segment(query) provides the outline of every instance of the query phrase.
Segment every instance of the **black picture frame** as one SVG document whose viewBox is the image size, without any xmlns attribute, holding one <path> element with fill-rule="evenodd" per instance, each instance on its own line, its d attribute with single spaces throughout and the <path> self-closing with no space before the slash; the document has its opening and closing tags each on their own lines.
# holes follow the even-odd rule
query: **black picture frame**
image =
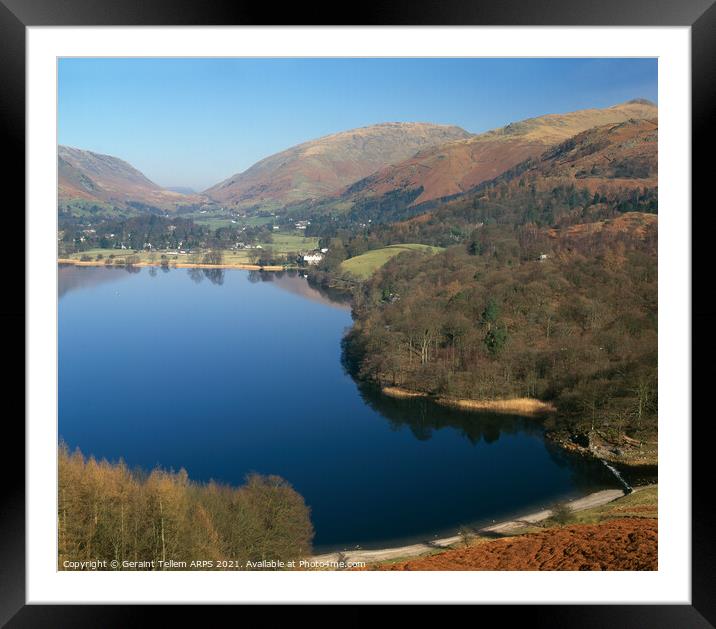
<svg viewBox="0 0 716 629">
<path fill-rule="evenodd" d="M 4 167 L 5 181 L 15 183 L 25 180 L 25 50 L 26 28 L 31 26 L 208 25 L 287 25 L 340 25 L 621 26 L 691 26 L 692 53 L 692 205 L 713 214 L 706 200 L 712 167 L 707 151 L 714 146 L 713 118 L 716 107 L 716 7 L 713 0 L 600 0 L 560 0 L 483 2 L 406 0 L 362 5 L 351 18 L 340 14 L 345 8 L 335 5 L 308 12 L 302 2 L 276 9 L 261 3 L 185 0 L 0 0 L 0 120 L 5 154 L 10 157 Z M 131 626 L 171 612 L 162 606 L 100 605 L 25 605 L 25 482 L 19 471 L 24 469 L 25 432 L 19 416 L 24 413 L 24 370 L 24 348 L 19 331 L 25 329 L 24 276 L 6 278 L 14 298 L 4 300 L 0 315 L 6 339 L 14 338 L 23 357 L 3 378 L 5 387 L 4 437 L 7 450 L 21 453 L 19 462 L 4 457 L 5 470 L 0 518 L 0 622 L 11 627 L 50 626 Z M 597 605 L 501 606 L 499 610 L 501 623 L 526 619 L 535 627 L 716 627 L 714 516 L 709 504 L 708 429 L 709 415 L 692 422 L 692 605 Z M 692 334 L 699 335 L 694 357 L 713 356 L 716 310 L 708 297 L 692 293 Z M 700 215 L 701 229 L 692 231 L 692 268 L 695 274 L 707 264 L 709 230 Z M 710 369 L 693 370 L 692 391 L 708 390 Z M 25 207 L 24 185 L 12 185 L 14 207 Z M 206 611 L 183 607 L 180 611 L 185 622 Z M 17 220 L 16 233 L 24 233 L 24 220 Z M 691 208 L 682 208 L 686 220 Z"/>
</svg>

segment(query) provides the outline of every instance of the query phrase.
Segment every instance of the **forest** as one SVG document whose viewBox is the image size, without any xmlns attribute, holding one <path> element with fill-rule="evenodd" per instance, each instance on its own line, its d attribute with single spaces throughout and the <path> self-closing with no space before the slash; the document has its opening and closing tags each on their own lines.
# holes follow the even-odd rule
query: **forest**
<svg viewBox="0 0 716 629">
<path fill-rule="evenodd" d="M 242 569 L 250 569 L 248 562 L 298 560 L 310 555 L 313 532 L 309 510 L 302 497 L 284 480 L 277 476 L 248 475 L 244 485 L 237 488 L 212 482 L 201 484 L 191 481 L 184 469 L 177 472 L 155 469 L 150 472 L 130 468 L 121 460 L 116 463 L 84 457 L 80 451 L 70 452 L 64 443 L 59 447 L 58 530 L 58 568 L 62 570 L 76 562 L 101 560 L 117 563 L 117 569 L 149 569 L 145 562 L 153 562 L 154 569 L 161 569 L 170 562 L 212 561 L 231 561 Z"/>
<path fill-rule="evenodd" d="M 657 216 L 641 213 L 629 213 L 603 223 L 552 231 L 533 225 L 482 225 L 465 242 L 433 256 L 407 252 L 394 257 L 354 292 L 355 325 L 344 340 L 347 365 L 360 379 L 435 395 L 463 399 L 499 399 L 530 397 L 554 402 L 561 419 L 575 429 L 611 429 L 635 433 L 656 431 L 657 387 Z"/>
</svg>

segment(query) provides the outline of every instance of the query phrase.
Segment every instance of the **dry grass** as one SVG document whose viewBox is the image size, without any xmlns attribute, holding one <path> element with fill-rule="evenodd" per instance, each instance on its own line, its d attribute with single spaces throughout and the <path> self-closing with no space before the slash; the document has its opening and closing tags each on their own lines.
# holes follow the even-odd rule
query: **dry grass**
<svg viewBox="0 0 716 629">
<path fill-rule="evenodd" d="M 499 400 L 475 400 L 446 398 L 442 397 L 435 400 L 440 404 L 467 410 L 491 411 L 492 412 L 526 415 L 530 416 L 554 412 L 556 409 L 553 404 L 530 398 L 518 398 Z"/>
<path fill-rule="evenodd" d="M 443 552 L 411 559 L 406 561 L 369 565 L 363 570 L 436 571 L 463 570 L 521 570 L 553 571 L 558 570 L 648 570 L 653 571 L 658 569 L 658 521 L 652 518 L 618 518 L 596 524 L 582 524 L 554 528 L 524 535 L 492 540 L 464 548 L 449 549 Z"/>
<path fill-rule="evenodd" d="M 464 410 L 485 411 L 531 416 L 539 415 L 553 412 L 557 409 L 553 404 L 532 398 L 518 398 L 498 400 L 482 400 L 460 399 L 445 397 L 437 397 L 433 400 L 442 405 Z M 393 386 L 382 387 L 383 394 L 396 398 L 430 397 L 427 393 L 414 391 Z"/>
<path fill-rule="evenodd" d="M 425 397 L 428 395 L 426 393 L 418 392 L 411 391 L 397 387 L 387 386 L 389 387 L 383 387 L 382 391 L 385 395 L 396 398 L 408 398 L 421 397 Z"/>
</svg>

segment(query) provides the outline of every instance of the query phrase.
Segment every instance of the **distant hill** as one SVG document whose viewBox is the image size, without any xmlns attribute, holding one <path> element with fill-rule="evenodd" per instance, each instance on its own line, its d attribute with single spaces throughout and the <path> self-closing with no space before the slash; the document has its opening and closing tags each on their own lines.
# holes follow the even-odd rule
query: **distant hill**
<svg viewBox="0 0 716 629">
<path fill-rule="evenodd" d="M 176 210 L 179 206 L 202 203 L 198 195 L 189 196 L 165 189 L 157 185 L 128 163 L 116 157 L 105 155 L 67 146 L 58 146 L 58 200 L 61 207 L 91 205 L 107 208 L 132 208 L 140 210 Z"/>
<path fill-rule="evenodd" d="M 217 202 L 245 208 L 256 207 L 272 209 L 307 200 L 313 200 L 336 194 L 352 183 L 390 164 L 404 160 L 423 150 L 429 150 L 450 141 L 468 138 L 470 134 L 459 127 L 420 123 L 396 123 L 379 124 L 337 133 L 301 144 L 261 160 L 242 173 L 237 174 L 206 190 L 205 194 Z"/>
<path fill-rule="evenodd" d="M 648 101 L 638 99 L 603 109 L 588 109 L 565 114 L 551 114 L 518 122 L 478 135 L 421 151 L 407 160 L 387 166 L 350 186 L 332 203 L 324 204 L 326 208 L 347 211 L 359 205 L 385 205 L 383 200 L 389 198 L 391 207 L 396 205 L 393 199 L 402 198 L 404 206 L 415 206 L 433 200 L 460 194 L 496 177 L 525 160 L 539 156 L 549 148 L 591 128 L 630 120 L 657 119 L 658 108 Z"/>
<path fill-rule="evenodd" d="M 194 195 L 198 193 L 194 189 L 190 187 L 178 186 L 169 186 L 164 189 L 170 191 L 175 192 L 186 195 Z"/>
</svg>

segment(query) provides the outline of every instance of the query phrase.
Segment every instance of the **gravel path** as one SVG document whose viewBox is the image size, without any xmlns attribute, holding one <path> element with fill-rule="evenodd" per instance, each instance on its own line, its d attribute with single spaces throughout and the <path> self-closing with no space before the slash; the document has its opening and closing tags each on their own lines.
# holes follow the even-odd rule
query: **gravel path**
<svg viewBox="0 0 716 629">
<path fill-rule="evenodd" d="M 461 536 L 455 536 L 404 546 L 374 550 L 353 550 L 323 554 L 311 557 L 310 562 L 344 562 L 348 564 L 359 563 L 370 563 L 400 558 L 415 557 L 433 551 L 437 548 L 446 548 L 461 541 Z M 551 514 L 551 510 L 544 510 L 514 519 L 479 529 L 477 533 L 494 533 L 507 535 L 512 531 L 528 524 L 533 524 L 547 519 Z M 565 504 L 574 511 L 579 511 L 603 505 L 625 495 L 622 490 L 610 489 L 596 492 L 569 502 Z"/>
</svg>

